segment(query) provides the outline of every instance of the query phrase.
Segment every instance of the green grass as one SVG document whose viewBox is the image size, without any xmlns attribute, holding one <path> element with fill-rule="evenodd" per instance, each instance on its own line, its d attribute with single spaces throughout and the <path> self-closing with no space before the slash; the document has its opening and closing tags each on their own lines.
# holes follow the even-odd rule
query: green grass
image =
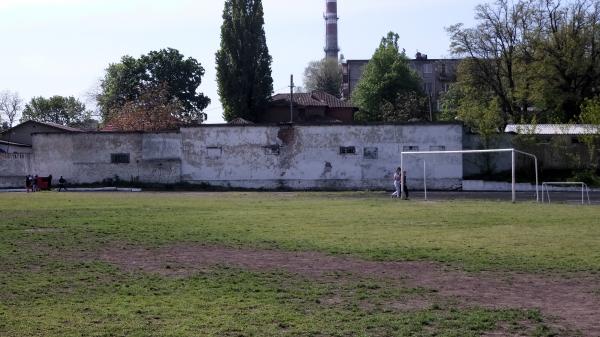
<svg viewBox="0 0 600 337">
<path fill-rule="evenodd" d="M 316 250 L 336 254 L 349 254 L 376 260 L 427 260 L 455 264 L 470 270 L 486 269 L 528 271 L 554 270 L 600 272 L 600 208 L 563 205 L 545 205 L 468 201 L 435 203 L 401 202 L 359 193 L 341 194 L 242 194 L 238 193 L 177 195 L 173 194 L 54 194 L 0 195 L 0 210 L 3 240 L 0 249 L 6 250 L 8 243 L 23 240 L 67 247 L 96 246 L 108 241 L 120 241 L 151 245 L 160 245 L 176 242 L 193 242 L 299 250 Z M 24 230 L 30 228 L 54 228 L 62 231 L 33 233 Z"/>
<path fill-rule="evenodd" d="M 483 202 L 446 202 L 442 203 L 398 202 L 374 194 L 352 193 L 315 193 L 283 194 L 263 193 L 187 194 L 95 194 L 39 193 L 37 194 L 0 194 L 0 336 L 18 336 L 477 336 L 501 327 L 535 336 L 551 336 L 553 332 L 538 312 L 525 310 L 491 310 L 463 307 L 439 300 L 427 289 L 412 289 L 390 281 L 353 279 L 344 282 L 320 281 L 280 272 L 258 272 L 221 268 L 180 278 L 126 272 L 106 263 L 85 257 L 107 245 L 118 243 L 157 246 L 183 242 L 292 250 L 315 250 L 333 254 L 347 254 L 375 260 L 413 260 L 438 261 L 471 270 L 494 270 L 546 272 L 600 271 L 600 210 L 594 207 Z M 390 309 L 388 302 L 414 298 L 428 298 L 434 305 L 404 312 Z"/>
</svg>

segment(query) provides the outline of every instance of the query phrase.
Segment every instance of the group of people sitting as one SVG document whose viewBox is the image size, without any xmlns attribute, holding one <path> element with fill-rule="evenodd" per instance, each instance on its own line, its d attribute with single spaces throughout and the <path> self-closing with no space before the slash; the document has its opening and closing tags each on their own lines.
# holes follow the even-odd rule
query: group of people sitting
<svg viewBox="0 0 600 337">
<path fill-rule="evenodd" d="M 53 178 L 51 174 L 47 177 L 40 177 L 37 175 L 33 176 L 28 174 L 25 179 L 25 184 L 27 193 L 32 192 L 37 192 L 41 190 L 52 190 L 52 180 Z M 66 181 L 62 175 L 59 179 L 58 192 L 62 191 L 66 191 Z"/>
</svg>

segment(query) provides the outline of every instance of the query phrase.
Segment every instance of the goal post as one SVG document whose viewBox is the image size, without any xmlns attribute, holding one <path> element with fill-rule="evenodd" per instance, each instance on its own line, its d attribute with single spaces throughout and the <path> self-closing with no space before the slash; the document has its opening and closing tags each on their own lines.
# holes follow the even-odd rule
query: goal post
<svg viewBox="0 0 600 337">
<path fill-rule="evenodd" d="M 550 186 L 581 186 L 581 204 L 584 205 L 586 200 L 585 197 L 587 193 L 587 203 L 591 205 L 591 201 L 589 193 L 589 187 L 586 183 L 582 182 L 542 182 L 542 203 L 545 203 L 545 195 L 547 195 L 547 199 L 548 203 L 551 203 L 550 194 Z"/>
<path fill-rule="evenodd" d="M 512 182 L 511 186 L 512 194 L 512 203 L 516 202 L 516 155 L 522 155 L 533 159 L 535 164 L 536 195 L 536 201 L 540 202 L 539 187 L 538 158 L 535 155 L 512 148 L 508 149 L 497 149 L 475 150 L 466 150 L 444 151 L 405 151 L 401 152 L 400 165 L 402 174 L 404 174 L 404 156 L 431 155 L 466 154 L 496 153 L 511 153 L 511 178 Z M 401 181 L 401 190 L 403 196 L 404 194 L 404 178 Z"/>
</svg>

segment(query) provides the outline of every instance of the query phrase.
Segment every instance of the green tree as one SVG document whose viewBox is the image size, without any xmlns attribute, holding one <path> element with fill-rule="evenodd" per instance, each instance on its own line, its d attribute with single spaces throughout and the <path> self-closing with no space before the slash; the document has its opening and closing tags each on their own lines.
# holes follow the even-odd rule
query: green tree
<svg viewBox="0 0 600 337">
<path fill-rule="evenodd" d="M 598 150 L 600 146 L 600 95 L 592 99 L 586 99 L 582 105 L 581 108 L 580 122 L 588 127 L 587 134 L 579 137 L 587 147 L 589 159 L 587 162 L 589 169 L 594 171 L 598 170 L 599 160 L 599 154 Z"/>
<path fill-rule="evenodd" d="M 84 104 L 74 97 L 53 96 L 49 98 L 39 97 L 35 97 L 26 105 L 22 114 L 21 123 L 30 120 L 45 122 L 50 122 L 67 126 L 73 126 L 83 122 L 90 118 L 90 112 L 86 110 L 85 104 Z"/>
<path fill-rule="evenodd" d="M 483 87 L 476 87 L 479 80 L 469 68 L 477 66 L 470 60 L 465 60 L 459 66 L 457 80 L 442 97 L 440 119 L 443 121 L 461 121 L 474 132 L 479 133 L 486 147 L 494 134 L 498 134 L 504 126 L 502 116 L 502 105 L 500 101 L 491 89 Z"/>
<path fill-rule="evenodd" d="M 329 58 L 322 59 L 324 60 L 310 62 L 306 68 L 304 74 L 304 85 L 306 90 L 310 92 L 313 91 L 323 91 L 339 98 L 342 96 L 342 82 L 343 80 L 341 67 L 337 60 Z"/>
<path fill-rule="evenodd" d="M 197 91 L 201 83 L 205 71 L 199 62 L 193 58 L 186 58 L 176 49 L 169 48 L 157 51 L 153 51 L 137 59 L 130 56 L 124 56 L 119 63 L 109 65 L 104 78 L 101 82 L 101 92 L 96 97 L 105 123 L 110 117 L 112 111 L 118 110 L 128 103 L 135 103 L 146 92 L 153 90 L 166 90 L 166 96 L 169 101 L 176 101 L 182 108 L 176 112 L 176 117 L 184 123 L 196 123 L 201 122 L 206 118 L 202 111 L 210 104 L 210 99 Z"/>
<path fill-rule="evenodd" d="M 451 38 L 451 51 L 457 56 L 466 58 L 470 66 L 460 69 L 474 79 L 470 83 L 474 89 L 492 93 L 500 105 L 502 124 L 513 123 L 535 119 L 540 122 L 567 122 L 578 119 L 583 101 L 595 95 L 600 87 L 600 3 L 596 0 L 572 0 L 568 1 L 552 0 L 497 0 L 492 3 L 476 6 L 477 25 L 469 28 L 459 24 L 447 28 Z"/>
<path fill-rule="evenodd" d="M 224 6 L 220 49 L 216 54 L 216 59 L 218 90 L 224 111 L 224 118 L 228 121 L 240 117 L 250 121 L 257 121 L 259 115 L 267 106 L 273 91 L 273 80 L 271 76 L 271 66 L 272 60 L 268 50 L 264 28 L 264 19 L 263 8 L 261 0 L 226 0 Z"/>
<path fill-rule="evenodd" d="M 600 88 L 600 3 L 596 0 L 575 0 L 569 1 L 564 4 L 559 0 L 546 0 L 541 16 L 541 32 L 537 47 L 537 70 L 540 75 L 536 84 L 535 92 L 542 93 L 537 99 L 536 104 L 540 109 L 548 111 L 554 118 L 564 122 L 577 120 L 586 101 L 597 95 Z"/>
<path fill-rule="evenodd" d="M 383 38 L 378 48 L 369 62 L 366 66 L 362 76 L 353 93 L 352 102 L 360 109 L 355 118 L 360 121 L 385 121 L 385 116 L 397 116 L 399 121 L 406 120 L 405 108 L 402 104 L 405 98 L 414 95 L 422 96 L 420 77 L 409 67 L 409 62 L 404 52 L 399 49 L 398 44 L 399 35 L 392 32 Z M 420 111 L 415 115 L 422 116 L 425 111 Z"/>
</svg>

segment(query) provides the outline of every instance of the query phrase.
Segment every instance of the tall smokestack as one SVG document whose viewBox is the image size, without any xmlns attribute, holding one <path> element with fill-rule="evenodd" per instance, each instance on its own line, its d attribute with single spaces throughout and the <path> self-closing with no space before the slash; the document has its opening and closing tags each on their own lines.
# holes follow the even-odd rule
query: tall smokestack
<svg viewBox="0 0 600 337">
<path fill-rule="evenodd" d="M 338 43 L 338 21 L 339 19 L 337 13 L 337 0 L 326 0 L 326 12 L 324 16 L 326 24 L 326 43 L 325 50 L 326 58 L 338 59 L 339 50 Z"/>
</svg>

